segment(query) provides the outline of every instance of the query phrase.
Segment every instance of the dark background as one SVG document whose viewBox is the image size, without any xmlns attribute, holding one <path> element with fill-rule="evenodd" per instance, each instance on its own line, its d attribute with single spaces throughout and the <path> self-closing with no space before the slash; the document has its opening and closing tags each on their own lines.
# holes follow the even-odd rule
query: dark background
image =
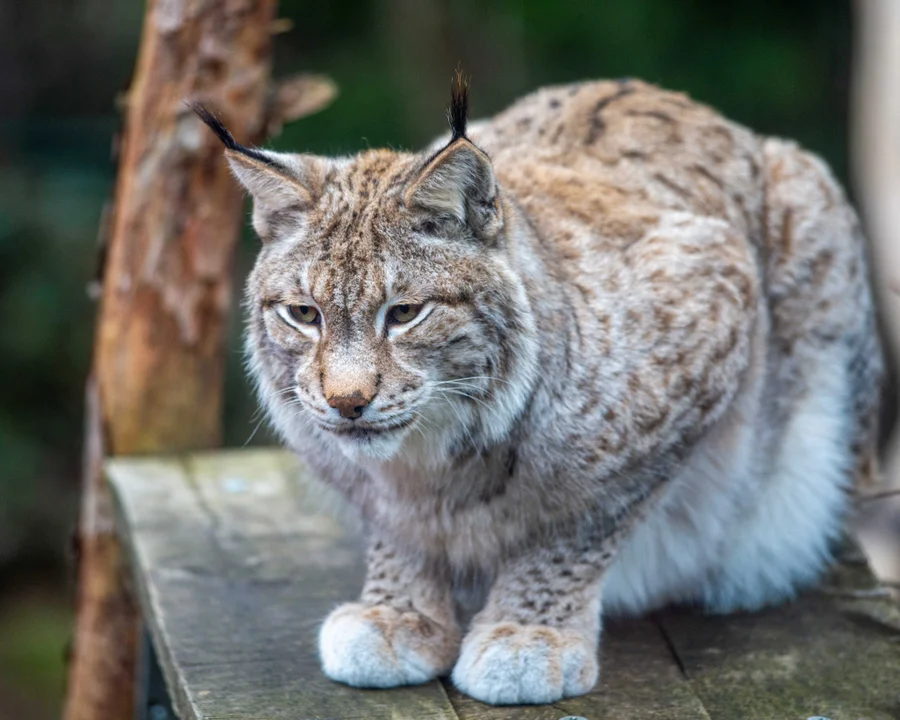
<svg viewBox="0 0 900 720">
<path fill-rule="evenodd" d="M 67 547 L 76 516 L 83 406 L 82 392 L 92 341 L 94 307 L 87 290 L 95 271 L 96 237 L 101 209 L 115 179 L 109 151 L 119 120 L 115 97 L 127 88 L 137 48 L 144 6 L 133 0 L 0 0 L 0 720 L 35 720 L 57 716 L 64 680 L 64 650 L 70 633 L 71 567 Z M 537 86 L 589 78 L 634 76 L 686 92 L 761 132 L 792 137 L 823 156 L 847 183 L 847 121 L 852 22 L 850 3 L 844 0 L 589 0 L 579 2 L 444 0 L 283 0 L 280 15 L 293 21 L 293 30 L 277 37 L 275 75 L 307 70 L 329 74 L 340 86 L 340 96 L 330 109 L 287 127 L 272 147 L 335 154 L 383 145 L 415 148 L 444 130 L 444 110 L 451 73 L 458 63 L 472 76 L 472 117 L 489 115 Z M 227 443 L 243 445 L 254 431 L 255 403 L 243 378 L 236 316 L 231 340 L 226 408 Z M 256 241 L 246 232 L 236 270 L 239 285 L 255 252 Z M 251 442 L 272 442 L 262 429 Z"/>
</svg>

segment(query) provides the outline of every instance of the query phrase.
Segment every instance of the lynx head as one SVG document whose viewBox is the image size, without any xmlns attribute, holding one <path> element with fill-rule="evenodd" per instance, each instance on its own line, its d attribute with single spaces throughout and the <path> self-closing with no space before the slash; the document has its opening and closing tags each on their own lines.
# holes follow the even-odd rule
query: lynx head
<svg viewBox="0 0 900 720">
<path fill-rule="evenodd" d="M 522 283 L 507 262 L 513 237 L 490 159 L 466 137 L 467 87 L 457 77 L 449 113 L 453 137 L 440 151 L 428 155 L 375 150 L 344 159 L 280 153 L 242 147 L 206 110 L 194 108 L 226 144 L 226 156 L 235 175 L 253 198 L 253 225 L 263 244 L 247 286 L 250 366 L 269 414 L 289 444 L 308 449 L 310 439 L 327 447 L 333 442 L 351 459 L 391 459 L 418 446 L 417 458 L 439 462 L 450 454 L 475 449 L 505 435 L 524 405 L 531 383 L 535 354 L 534 325 Z"/>
</svg>

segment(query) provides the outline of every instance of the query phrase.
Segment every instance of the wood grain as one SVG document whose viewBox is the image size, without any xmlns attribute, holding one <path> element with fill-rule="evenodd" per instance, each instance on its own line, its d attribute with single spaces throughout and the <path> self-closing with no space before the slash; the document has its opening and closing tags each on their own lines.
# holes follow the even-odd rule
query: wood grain
<svg viewBox="0 0 900 720">
<path fill-rule="evenodd" d="M 318 490 L 288 453 L 267 451 L 245 451 L 190 456 L 186 458 L 115 460 L 108 465 L 146 619 L 176 708 L 182 720 L 253 718 L 271 720 L 306 718 L 456 718 L 441 684 L 377 692 L 356 690 L 331 682 L 320 673 L 315 638 L 321 620 L 338 602 L 358 595 L 363 571 L 357 539 L 321 511 L 326 493 Z"/>
<path fill-rule="evenodd" d="M 900 606 L 879 589 L 864 560 L 847 560 L 828 577 L 822 589 L 806 593 L 800 601 L 755 613 L 705 617 L 687 611 L 666 613 L 659 619 L 697 693 L 713 720 L 740 718 L 805 718 L 819 715 L 834 720 L 895 720 L 900 717 Z"/>
<path fill-rule="evenodd" d="M 900 608 L 879 593 L 864 561 L 847 559 L 828 581 L 827 590 L 808 593 L 796 602 L 765 612 L 709 618 L 686 610 L 669 611 L 649 618 L 609 621 L 604 630 L 600 684 L 588 695 L 545 706 L 489 707 L 461 694 L 447 681 L 387 691 L 359 691 L 328 681 L 321 673 L 316 652 L 316 635 L 320 622 L 334 605 L 357 596 L 363 572 L 354 516 L 312 478 L 294 457 L 279 449 L 194 454 L 175 458 L 118 459 L 106 464 L 117 502 L 120 531 L 128 546 L 141 605 L 181 720 L 281 720 L 305 718 L 459 718 L 466 720 L 553 720 L 572 715 L 594 720 L 737 720 L 800 718 L 822 715 L 833 720 L 900 718 Z"/>
</svg>

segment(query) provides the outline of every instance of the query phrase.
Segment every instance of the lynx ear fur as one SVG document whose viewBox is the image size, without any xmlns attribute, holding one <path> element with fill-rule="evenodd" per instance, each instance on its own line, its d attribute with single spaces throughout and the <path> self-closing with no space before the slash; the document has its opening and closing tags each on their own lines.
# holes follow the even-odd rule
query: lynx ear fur
<svg viewBox="0 0 900 720">
<path fill-rule="evenodd" d="M 190 107 L 226 146 L 225 154 L 232 172 L 241 184 L 250 194 L 254 200 L 253 225 L 258 235 L 265 241 L 271 238 L 276 218 L 292 211 L 303 211 L 313 204 L 321 173 L 321 161 L 311 156 L 281 153 L 246 147 L 238 143 L 220 120 L 203 106 L 195 104 Z"/>
<path fill-rule="evenodd" d="M 451 101 L 447 114 L 452 133 L 451 140 L 443 149 L 428 159 L 418 175 L 407 188 L 405 195 L 406 205 L 439 215 L 451 216 L 468 225 L 478 237 L 494 237 L 503 226 L 502 211 L 498 200 L 497 183 L 489 157 L 466 137 L 468 98 L 468 86 L 462 75 L 457 73 L 452 86 Z"/>
</svg>

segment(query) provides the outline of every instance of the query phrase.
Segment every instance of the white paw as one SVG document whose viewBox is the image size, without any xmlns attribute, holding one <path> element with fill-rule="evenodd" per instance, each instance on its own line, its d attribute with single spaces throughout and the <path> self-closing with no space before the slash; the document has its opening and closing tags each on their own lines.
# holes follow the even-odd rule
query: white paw
<svg viewBox="0 0 900 720">
<path fill-rule="evenodd" d="M 452 674 L 453 682 L 461 691 L 483 702 L 500 705 L 537 704 L 554 702 L 564 697 L 584 694 L 592 689 L 598 678 L 597 648 L 592 639 L 583 638 L 573 630 L 560 630 L 544 626 L 508 623 L 474 626 L 464 640 L 459 658 Z"/>
<path fill-rule="evenodd" d="M 452 665 L 458 649 L 458 636 L 414 611 L 400 612 L 388 606 L 348 603 L 337 608 L 326 618 L 319 635 L 319 649 L 323 670 L 329 678 L 356 687 L 382 688 L 424 683 L 446 673 Z"/>
</svg>

